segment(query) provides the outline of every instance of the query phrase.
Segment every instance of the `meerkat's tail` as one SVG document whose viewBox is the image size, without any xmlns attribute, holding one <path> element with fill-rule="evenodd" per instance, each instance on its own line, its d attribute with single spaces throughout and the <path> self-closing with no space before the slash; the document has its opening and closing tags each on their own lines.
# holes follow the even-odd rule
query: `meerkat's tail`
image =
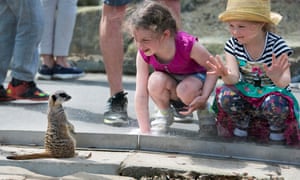
<svg viewBox="0 0 300 180">
<path fill-rule="evenodd" d="M 16 160 L 26 160 L 33 159 L 48 158 L 52 158 L 54 157 L 50 154 L 45 152 L 43 153 L 36 153 L 32 154 L 18 155 L 7 156 L 7 159 Z"/>
</svg>

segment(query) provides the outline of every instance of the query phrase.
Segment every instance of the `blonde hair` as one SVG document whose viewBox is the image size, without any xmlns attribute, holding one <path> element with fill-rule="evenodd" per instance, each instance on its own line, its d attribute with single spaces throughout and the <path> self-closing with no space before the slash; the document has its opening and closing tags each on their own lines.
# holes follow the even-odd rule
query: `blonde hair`
<svg viewBox="0 0 300 180">
<path fill-rule="evenodd" d="M 275 25 L 270 23 L 266 23 L 262 29 L 264 32 L 274 32 L 275 34 L 276 30 L 276 26 Z"/>
</svg>

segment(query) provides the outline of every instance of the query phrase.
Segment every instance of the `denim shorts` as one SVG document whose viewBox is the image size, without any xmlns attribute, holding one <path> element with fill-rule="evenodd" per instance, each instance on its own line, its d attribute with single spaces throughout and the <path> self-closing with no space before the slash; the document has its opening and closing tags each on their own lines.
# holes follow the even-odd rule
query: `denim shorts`
<svg viewBox="0 0 300 180">
<path fill-rule="evenodd" d="M 178 82 L 182 81 L 184 79 L 189 76 L 197 77 L 195 78 L 202 80 L 200 81 L 205 82 L 206 77 L 206 73 L 193 73 L 195 74 L 184 75 L 172 74 L 168 74 Z"/>
<path fill-rule="evenodd" d="M 101 1 L 107 5 L 114 6 L 120 6 L 128 4 L 131 0 L 103 0 Z"/>
</svg>

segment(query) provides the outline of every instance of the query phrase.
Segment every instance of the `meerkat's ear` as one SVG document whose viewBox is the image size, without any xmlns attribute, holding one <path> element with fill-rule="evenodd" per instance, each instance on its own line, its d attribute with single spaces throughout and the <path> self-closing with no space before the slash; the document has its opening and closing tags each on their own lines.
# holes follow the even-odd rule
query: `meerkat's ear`
<svg viewBox="0 0 300 180">
<path fill-rule="evenodd" d="M 55 103 L 57 98 L 55 94 L 52 94 L 49 99 L 49 106 L 54 106 Z"/>
<path fill-rule="evenodd" d="M 53 103 L 55 102 L 57 98 L 56 95 L 52 94 L 54 95 L 51 96 Z"/>
</svg>

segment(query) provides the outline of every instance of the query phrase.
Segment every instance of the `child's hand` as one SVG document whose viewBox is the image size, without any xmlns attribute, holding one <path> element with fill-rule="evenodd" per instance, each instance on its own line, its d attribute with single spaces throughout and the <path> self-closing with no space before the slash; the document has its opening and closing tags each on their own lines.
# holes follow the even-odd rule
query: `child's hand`
<svg viewBox="0 0 300 180">
<path fill-rule="evenodd" d="M 274 81 L 279 81 L 282 75 L 290 66 L 289 62 L 288 61 L 288 57 L 286 53 L 284 53 L 281 55 L 276 59 L 276 57 L 274 53 L 272 55 L 272 64 L 269 68 L 265 63 L 264 65 L 264 69 L 266 73 L 266 75 Z"/>
<path fill-rule="evenodd" d="M 207 98 L 206 98 L 203 96 L 198 96 L 190 103 L 185 111 L 180 111 L 180 114 L 185 115 L 191 114 L 191 113 L 197 109 L 202 109 L 206 108 L 206 106 Z"/>
<path fill-rule="evenodd" d="M 230 70 L 225 66 L 224 65 L 220 56 L 218 55 L 215 56 L 217 57 L 210 56 L 210 61 L 205 62 L 207 63 L 207 64 L 210 68 L 210 69 L 207 73 L 207 74 L 211 74 L 219 76 L 228 76 L 226 75 L 230 74 Z"/>
</svg>

